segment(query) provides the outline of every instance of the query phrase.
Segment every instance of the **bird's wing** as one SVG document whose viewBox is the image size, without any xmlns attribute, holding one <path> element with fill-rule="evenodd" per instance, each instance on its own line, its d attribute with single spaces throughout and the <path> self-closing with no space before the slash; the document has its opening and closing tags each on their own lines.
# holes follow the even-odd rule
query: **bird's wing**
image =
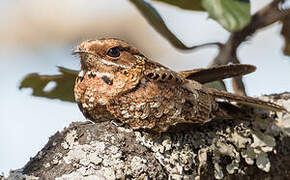
<svg viewBox="0 0 290 180">
<path fill-rule="evenodd" d="M 244 75 L 255 71 L 256 67 L 252 65 L 244 64 L 233 64 L 231 65 L 226 65 L 215 67 L 203 69 L 196 69 L 178 72 L 178 73 L 183 75 L 186 79 L 189 79 L 197 81 L 203 84 L 206 83 L 218 80 L 220 80 L 232 77 Z"/>
<path fill-rule="evenodd" d="M 144 73 L 145 76 L 150 79 L 154 81 L 165 82 L 177 84 L 182 84 L 186 82 L 187 80 L 183 75 L 183 74 L 178 73 L 158 63 L 147 59 L 146 67 Z"/>
<path fill-rule="evenodd" d="M 155 69 L 151 70 L 146 70 L 144 73 L 146 77 L 155 81 L 166 82 L 170 83 L 183 84 L 186 80 L 183 76 L 175 72 L 168 69 Z"/>
</svg>

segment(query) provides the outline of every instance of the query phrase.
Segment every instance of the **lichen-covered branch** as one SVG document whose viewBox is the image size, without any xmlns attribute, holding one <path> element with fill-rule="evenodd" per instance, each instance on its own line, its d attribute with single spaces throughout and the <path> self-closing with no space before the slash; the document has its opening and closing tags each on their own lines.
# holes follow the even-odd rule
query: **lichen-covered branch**
<svg viewBox="0 0 290 180">
<path fill-rule="evenodd" d="M 20 179 L 24 177 L 50 179 L 55 178 L 59 180 L 70 179 L 143 179 L 149 178 L 164 179 L 223 179 L 253 179 L 282 178 L 290 176 L 290 114 L 285 112 L 271 113 L 255 110 L 250 120 L 242 119 L 212 121 L 202 126 L 193 127 L 190 131 L 179 133 L 166 133 L 159 137 L 152 137 L 144 132 L 133 131 L 122 127 L 118 127 L 110 122 L 95 124 L 88 122 L 75 122 L 63 131 L 52 136 L 46 146 L 22 169 L 10 173 L 10 179 Z M 290 92 L 278 95 L 274 95 L 263 98 L 273 101 L 290 109 Z"/>
</svg>

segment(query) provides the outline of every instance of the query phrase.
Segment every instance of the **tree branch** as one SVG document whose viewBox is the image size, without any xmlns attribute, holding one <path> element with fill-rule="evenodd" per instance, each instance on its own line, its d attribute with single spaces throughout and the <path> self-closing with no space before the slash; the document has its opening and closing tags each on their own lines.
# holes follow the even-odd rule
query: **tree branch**
<svg viewBox="0 0 290 180">
<path fill-rule="evenodd" d="M 252 16 L 251 22 L 242 30 L 238 32 L 232 33 L 231 35 L 225 44 L 221 49 L 219 53 L 213 61 L 210 66 L 219 65 L 224 65 L 233 62 L 237 59 L 237 57 L 236 53 L 237 49 L 241 43 L 246 41 L 247 38 L 253 34 L 258 30 L 274 23 L 283 20 L 286 16 L 290 16 L 290 9 L 283 10 L 279 8 L 279 4 L 282 2 L 277 0 L 272 2 L 265 7 L 260 10 Z"/>
<path fill-rule="evenodd" d="M 280 5 L 284 1 L 280 0 L 275 0 L 263 8 L 253 15 L 250 23 L 242 30 L 238 32 L 232 33 L 231 35 L 225 44 L 221 46 L 219 53 L 212 62 L 209 66 L 212 67 L 212 66 L 225 65 L 231 62 L 234 63 L 238 63 L 240 62 L 237 56 L 237 50 L 241 43 L 245 42 L 250 36 L 260 29 L 279 21 L 283 20 L 287 17 L 290 18 L 290 9 L 281 9 Z M 233 84 L 233 88 L 236 93 L 242 95 L 246 95 L 245 88 L 244 84 L 241 77 L 236 77 L 232 79 Z"/>
<path fill-rule="evenodd" d="M 202 126 L 196 126 L 188 131 L 177 133 L 165 133 L 160 137 L 154 138 L 144 132 L 134 131 L 121 127 L 117 127 L 109 122 L 104 122 L 95 124 L 80 122 L 71 124 L 68 128 L 50 138 L 46 146 L 19 171 L 11 171 L 9 178 L 14 179 L 36 178 L 45 179 L 115 179 L 234 179 L 274 179 L 282 179 L 290 176 L 290 143 L 289 139 L 290 131 L 287 127 L 289 123 L 289 113 L 270 114 L 256 110 L 251 120 L 236 119 L 232 120 L 216 120 L 209 122 Z M 285 93 L 278 95 L 273 95 L 265 98 L 285 105 L 285 108 L 290 109 L 290 93 Z"/>
</svg>

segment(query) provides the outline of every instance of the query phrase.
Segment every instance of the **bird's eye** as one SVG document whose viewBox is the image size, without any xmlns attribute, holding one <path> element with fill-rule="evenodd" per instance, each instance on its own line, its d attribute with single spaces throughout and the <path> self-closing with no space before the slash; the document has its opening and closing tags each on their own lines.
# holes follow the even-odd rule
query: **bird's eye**
<svg viewBox="0 0 290 180">
<path fill-rule="evenodd" d="M 120 55 L 120 48 L 118 47 L 114 47 L 110 49 L 109 49 L 107 53 L 108 56 L 113 57 L 119 57 Z"/>
</svg>

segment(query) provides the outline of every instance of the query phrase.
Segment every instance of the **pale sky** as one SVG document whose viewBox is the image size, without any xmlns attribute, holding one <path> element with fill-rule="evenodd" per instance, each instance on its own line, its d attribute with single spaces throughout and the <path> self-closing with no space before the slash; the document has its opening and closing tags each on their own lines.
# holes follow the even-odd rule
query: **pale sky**
<svg viewBox="0 0 290 180">
<path fill-rule="evenodd" d="M 138 12 L 128 1 L 120 0 L 107 0 L 89 1 L 65 0 L 59 5 L 57 0 L 45 1 L 30 0 L 2 1 L 0 3 L 0 20 L 4 22 L 5 26 L 1 22 L 0 31 L 0 79 L 2 83 L 0 97 L 0 138 L 1 142 L 0 151 L 0 172 L 8 173 L 10 169 L 17 169 L 23 167 L 47 142 L 50 136 L 68 126 L 71 122 L 85 120 L 75 104 L 30 96 L 31 90 L 27 89 L 20 92 L 17 88 L 22 78 L 29 73 L 36 72 L 43 74 L 57 74 L 56 66 L 64 66 L 69 68 L 78 69 L 80 64 L 76 58 L 71 56 L 71 49 L 83 39 L 91 39 L 97 37 L 117 37 L 134 41 L 139 49 L 155 60 L 175 70 L 190 69 L 194 68 L 205 67 L 217 53 L 217 49 L 213 47 L 185 53 L 178 51 L 172 47 L 150 27 Z M 263 94 L 278 93 L 290 90 L 290 58 L 282 55 L 281 50 L 284 41 L 280 35 L 281 25 L 276 24 L 259 33 L 241 46 L 238 54 L 242 63 L 252 64 L 258 67 L 256 72 L 245 77 L 248 94 L 252 96 L 259 96 Z M 192 45 L 216 41 L 224 42 L 229 34 L 214 21 L 208 19 L 205 13 L 193 13 L 159 3 L 153 5 L 159 10 L 169 26 L 186 44 Z M 262 6 L 270 0 L 252 1 L 252 12 Z M 42 25 L 38 18 L 46 19 Z M 100 22 L 109 24 L 99 25 Z M 27 22 L 21 19 L 25 17 Z M 80 39 L 74 39 L 75 35 Z M 26 7 L 22 6 L 25 1 Z"/>
</svg>

